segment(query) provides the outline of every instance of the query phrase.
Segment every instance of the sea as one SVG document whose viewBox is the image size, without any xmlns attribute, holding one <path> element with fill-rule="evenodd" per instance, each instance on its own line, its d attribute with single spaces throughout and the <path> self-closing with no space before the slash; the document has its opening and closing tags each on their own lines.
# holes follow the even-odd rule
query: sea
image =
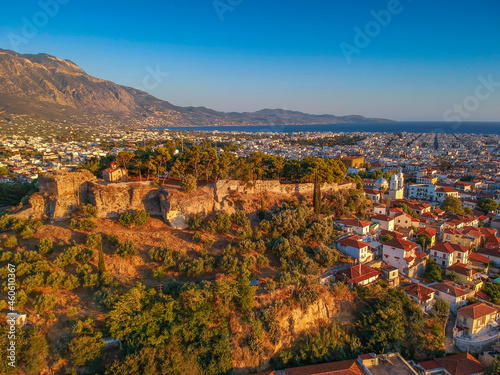
<svg viewBox="0 0 500 375">
<path fill-rule="evenodd" d="M 452 122 L 393 122 L 389 123 L 342 123 L 332 124 L 298 125 L 242 126 L 200 126 L 178 127 L 163 127 L 154 129 L 173 130 L 198 131 L 211 132 L 215 131 L 220 132 L 240 132 L 257 133 L 261 132 L 278 133 L 319 132 L 348 132 L 352 133 L 359 132 L 379 132 L 396 133 L 400 132 L 427 133 L 451 133 L 474 134 L 493 134 L 500 135 L 500 122 L 464 122 L 460 123 Z"/>
</svg>

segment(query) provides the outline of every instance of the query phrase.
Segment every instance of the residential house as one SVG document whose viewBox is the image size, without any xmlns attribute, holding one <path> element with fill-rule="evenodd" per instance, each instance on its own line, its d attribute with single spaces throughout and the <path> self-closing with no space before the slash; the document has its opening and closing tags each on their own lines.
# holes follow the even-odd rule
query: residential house
<svg viewBox="0 0 500 375">
<path fill-rule="evenodd" d="M 468 299 L 474 296 L 476 290 L 472 289 L 468 289 L 464 287 L 461 287 L 454 283 L 450 281 L 446 281 L 440 283 L 427 285 L 436 291 L 435 297 L 443 299 L 447 301 L 450 305 L 450 309 L 456 313 L 457 309 L 466 305 Z"/>
<path fill-rule="evenodd" d="M 379 279 L 381 272 L 374 269 L 366 265 L 359 263 L 359 264 L 337 272 L 334 277 L 339 281 L 345 282 L 351 286 L 363 285 L 367 285 L 372 283 Z"/>
<path fill-rule="evenodd" d="M 339 251 L 357 260 L 361 263 L 365 263 L 373 260 L 373 254 L 371 250 L 371 244 L 363 242 L 363 238 L 356 236 L 347 236 L 340 239 L 336 242 L 336 246 Z"/>
<path fill-rule="evenodd" d="M 434 200 L 440 203 L 441 203 L 448 197 L 453 197 L 458 198 L 459 192 L 456 190 L 450 187 L 445 186 L 443 187 L 439 187 L 435 189 L 434 196 Z"/>
<path fill-rule="evenodd" d="M 467 336 L 473 337 L 483 331 L 491 328 L 493 323 L 497 327 L 496 320 L 499 315 L 499 311 L 496 309 L 482 302 L 479 302 L 463 307 L 457 310 L 457 327 L 458 327 L 466 331 Z"/>
<path fill-rule="evenodd" d="M 468 229 L 461 229 L 447 228 L 443 230 L 443 240 L 451 243 L 456 244 L 470 248 L 473 247 L 479 247 L 481 240 L 482 235 L 480 231 L 476 230 Z"/>
<path fill-rule="evenodd" d="M 395 219 L 387 215 L 383 214 L 377 214 L 371 218 L 371 221 L 375 223 L 379 223 L 380 228 L 389 231 L 393 231 L 394 227 Z"/>
<path fill-rule="evenodd" d="M 383 243 L 383 261 L 398 268 L 400 273 L 408 277 L 413 277 L 423 272 L 425 267 L 425 260 L 428 256 L 424 253 L 416 250 L 417 248 L 416 243 L 410 241 L 394 238 L 391 240 Z"/>
<path fill-rule="evenodd" d="M 425 228 L 419 228 L 417 232 L 417 237 L 421 235 L 425 235 L 429 236 L 430 240 L 430 243 L 425 245 L 428 248 L 434 246 L 436 242 L 437 234 L 437 230 L 433 228 L 427 227 L 423 227 Z"/>
<path fill-rule="evenodd" d="M 373 210 L 375 215 L 380 215 L 378 214 L 386 215 L 387 213 L 387 206 L 384 204 L 375 205 Z"/>
<path fill-rule="evenodd" d="M 489 271 L 489 265 L 490 259 L 487 257 L 478 253 L 474 252 L 470 252 L 469 255 L 469 259 L 468 263 L 471 268 L 475 269 L 479 269 L 482 271 L 480 272 L 488 273 Z"/>
<path fill-rule="evenodd" d="M 382 274 L 381 276 L 383 280 L 387 281 L 390 288 L 398 286 L 400 282 L 399 277 L 399 269 L 395 267 L 388 264 L 387 265 L 383 265 L 380 270 L 381 270 Z"/>
<path fill-rule="evenodd" d="M 470 250 L 469 248 L 447 242 L 437 242 L 434 246 L 429 249 L 430 257 L 436 260 L 437 264 L 444 268 L 447 268 L 456 263 L 459 262 L 466 264 L 468 263 L 468 258 Z"/>
<path fill-rule="evenodd" d="M 412 283 L 404 287 L 405 294 L 418 304 L 425 311 L 429 311 L 434 304 L 435 300 L 435 296 L 436 290 L 432 289 L 421 284 Z"/>
<path fill-rule="evenodd" d="M 479 273 L 473 269 L 468 267 L 466 264 L 460 263 L 456 263 L 451 266 L 445 269 L 445 274 L 448 275 L 454 274 L 457 278 L 456 282 L 457 281 L 462 284 L 466 284 L 474 286 L 475 290 L 480 290 L 483 285 L 481 278 Z"/>
<path fill-rule="evenodd" d="M 373 223 L 366 221 L 360 220 L 356 218 L 357 219 L 347 219 L 340 222 L 340 224 L 341 228 L 345 230 L 349 233 L 354 233 L 360 236 L 365 236 L 369 234 L 370 233 L 370 229 Z"/>
</svg>

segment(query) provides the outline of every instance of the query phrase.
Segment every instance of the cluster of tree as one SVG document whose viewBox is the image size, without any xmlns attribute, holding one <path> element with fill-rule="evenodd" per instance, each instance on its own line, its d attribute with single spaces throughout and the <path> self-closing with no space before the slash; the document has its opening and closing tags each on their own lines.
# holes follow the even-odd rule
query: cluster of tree
<svg viewBox="0 0 500 375">
<path fill-rule="evenodd" d="M 462 203 L 458 198 L 451 196 L 447 196 L 443 202 L 440 207 L 443 210 L 448 212 L 452 212 L 460 215 L 473 214 L 473 211 L 469 208 L 465 208 L 464 210 Z"/>
<path fill-rule="evenodd" d="M 251 181 L 263 179 L 284 179 L 292 181 L 299 181 L 314 182 L 316 178 L 321 182 L 342 182 L 345 177 L 347 170 L 343 163 L 337 160 L 307 157 L 302 160 L 287 160 L 281 157 L 265 154 L 258 152 L 245 157 L 238 157 L 231 151 L 220 152 L 208 144 L 194 145 L 177 154 L 175 145 L 169 141 L 164 147 L 139 149 L 135 152 L 123 151 L 116 156 L 116 161 L 123 167 L 129 170 L 129 175 L 138 177 L 140 179 L 154 177 L 158 178 L 167 176 L 180 177 L 191 174 L 197 180 L 204 180 L 235 179 L 245 181 Z M 109 166 L 112 158 L 90 159 L 78 167 L 86 169 L 97 175 L 101 174 L 103 169 Z"/>
<path fill-rule="evenodd" d="M 29 196 L 34 193 L 38 190 L 34 183 L 23 182 L 15 181 L 17 182 L 4 183 L 0 183 L 0 205 L 11 205 L 16 206 L 20 203 L 27 204 Z"/>
<path fill-rule="evenodd" d="M 367 217 L 366 209 L 371 206 L 371 201 L 364 194 L 362 190 L 358 189 L 351 190 L 341 190 L 326 196 L 323 202 L 322 209 L 322 213 L 328 215 L 332 214 L 339 218 L 349 217 L 354 214 L 358 217 L 364 218 Z"/>
</svg>

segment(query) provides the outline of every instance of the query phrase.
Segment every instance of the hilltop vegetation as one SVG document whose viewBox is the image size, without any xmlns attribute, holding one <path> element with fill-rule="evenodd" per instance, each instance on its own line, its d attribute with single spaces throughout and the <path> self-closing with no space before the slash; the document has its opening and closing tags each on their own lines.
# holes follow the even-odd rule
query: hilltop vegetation
<svg viewBox="0 0 500 375">
<path fill-rule="evenodd" d="M 279 367 L 351 358 L 364 351 L 400 350 L 408 356 L 427 354 L 432 357 L 441 351 L 443 336 L 443 317 L 437 315 L 426 321 L 421 312 L 400 290 L 387 291 L 384 283 L 351 291 L 341 283 L 330 288 L 321 287 L 316 279 L 320 273 L 341 261 L 342 257 L 333 245 L 337 232 L 332 222 L 315 214 L 311 207 L 295 201 L 285 204 L 274 211 L 262 211 L 251 221 L 243 210 L 230 215 L 220 211 L 207 219 L 195 214 L 189 218 L 189 230 L 173 230 L 157 219 L 149 218 L 140 212 L 114 220 L 94 218 L 93 206 L 83 207 L 70 223 L 51 225 L 1 216 L 0 227 L 3 231 L 0 275 L 6 288 L 7 263 L 16 265 L 17 309 L 26 312 L 36 327 L 23 329 L 18 341 L 24 355 L 18 358 L 19 367 L 25 374 L 35 374 L 45 367 L 51 373 L 66 371 L 84 374 L 195 374 L 212 375 L 250 372 L 269 365 Z M 340 207 L 341 215 L 357 212 L 364 204 L 354 191 L 338 193 L 324 201 L 323 210 L 334 212 L 328 202 Z M 105 346 L 103 336 L 121 340 L 121 347 Z M 1 372 L 12 373 L 2 357 Z M 331 313 L 313 313 L 321 305 Z M 254 277 L 262 281 L 261 285 L 250 282 Z M 2 341 L 6 326 L 2 323 Z"/>
</svg>

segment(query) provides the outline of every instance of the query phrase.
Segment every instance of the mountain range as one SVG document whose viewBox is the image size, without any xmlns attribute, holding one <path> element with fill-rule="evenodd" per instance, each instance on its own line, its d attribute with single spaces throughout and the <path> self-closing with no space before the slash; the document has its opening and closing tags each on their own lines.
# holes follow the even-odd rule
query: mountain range
<svg viewBox="0 0 500 375">
<path fill-rule="evenodd" d="M 326 124 L 370 122 L 376 123 L 392 121 L 385 119 L 367 118 L 355 115 L 347 116 L 315 115 L 294 111 L 278 109 L 265 109 L 255 112 L 221 112 L 203 107 L 185 107 L 177 106 L 137 89 L 116 84 L 112 82 L 91 76 L 72 61 L 45 54 L 21 54 L 8 50 L 0 49 L 0 120 L 12 121 L 18 118 L 59 122 L 69 124 L 94 124 L 112 121 L 131 126 L 167 126 L 254 125 Z"/>
</svg>

